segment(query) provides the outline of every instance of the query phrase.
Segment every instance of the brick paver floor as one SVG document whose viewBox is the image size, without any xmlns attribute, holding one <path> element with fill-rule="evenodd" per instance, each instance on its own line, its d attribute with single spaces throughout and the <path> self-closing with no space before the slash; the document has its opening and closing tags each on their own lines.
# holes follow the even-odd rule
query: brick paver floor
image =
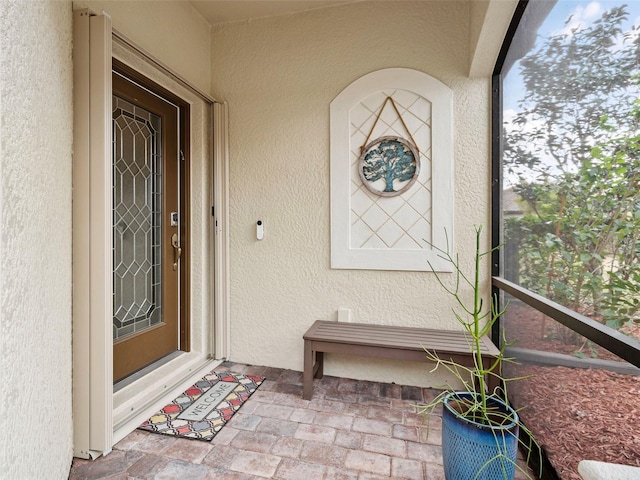
<svg viewBox="0 0 640 480">
<path fill-rule="evenodd" d="M 211 442 L 175 438 L 136 430 L 119 442 L 110 454 L 94 461 L 74 459 L 69 479 L 128 479 L 243 480 L 264 478 L 306 480 L 372 480 L 388 478 L 420 480 L 444 480 L 441 451 L 441 417 L 436 415 L 426 419 L 416 413 L 414 405 L 434 397 L 437 391 L 430 389 L 347 379 L 328 376 L 315 381 L 313 398 L 309 401 L 302 399 L 302 373 L 295 371 L 225 362 L 216 369 L 263 376 L 267 379 Z M 515 479 L 525 478 L 518 472 Z"/>
</svg>

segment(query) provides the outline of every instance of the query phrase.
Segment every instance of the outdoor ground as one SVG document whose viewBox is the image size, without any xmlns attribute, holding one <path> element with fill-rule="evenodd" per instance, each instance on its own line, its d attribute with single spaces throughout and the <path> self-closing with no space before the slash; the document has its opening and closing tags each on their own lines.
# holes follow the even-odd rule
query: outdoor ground
<svg viewBox="0 0 640 480">
<path fill-rule="evenodd" d="M 226 362 L 215 369 L 265 377 L 263 384 L 210 442 L 180 438 L 136 430 L 119 442 L 110 454 L 93 461 L 74 459 L 68 480 L 258 480 L 268 478 L 283 480 L 382 480 L 392 478 L 400 480 L 444 480 L 441 443 L 441 418 L 439 412 L 427 418 L 417 413 L 415 405 L 430 401 L 440 392 L 432 389 L 325 376 L 315 380 L 312 400 L 302 400 L 302 372 Z M 525 480 L 525 474 L 518 470 L 515 480 Z M 519 457 L 518 463 L 525 470 L 523 459 Z"/>
<path fill-rule="evenodd" d="M 509 390 L 511 400 L 516 407 L 528 406 L 520 412 L 524 423 L 532 430 L 539 444 L 543 447 L 561 480 L 580 480 L 577 470 L 578 462 L 585 459 L 616 463 L 640 467 L 640 376 L 623 375 L 596 369 L 581 369 L 520 365 L 507 367 L 507 376 L 530 376 L 530 378 L 512 383 Z M 572 338 L 566 330 L 557 328 L 558 324 L 548 318 L 544 324 L 542 315 L 524 306 L 510 305 L 506 320 L 509 339 L 518 338 L 517 347 L 573 355 L 580 355 L 620 361 L 615 355 Z"/>
</svg>

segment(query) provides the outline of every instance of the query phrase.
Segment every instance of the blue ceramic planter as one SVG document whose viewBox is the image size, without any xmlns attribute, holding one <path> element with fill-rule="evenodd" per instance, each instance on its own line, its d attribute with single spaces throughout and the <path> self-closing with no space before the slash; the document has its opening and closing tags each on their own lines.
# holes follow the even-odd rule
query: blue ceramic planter
<svg viewBox="0 0 640 480">
<path fill-rule="evenodd" d="M 458 398 L 472 399 L 477 394 L 466 392 L 452 392 L 444 398 L 442 422 L 442 445 L 445 476 L 447 480 L 510 480 L 514 479 L 518 442 L 518 417 L 516 412 L 498 399 L 490 398 L 491 406 L 495 407 L 503 414 L 513 418 L 513 422 L 499 426 L 487 426 L 461 417 L 449 403 Z"/>
</svg>

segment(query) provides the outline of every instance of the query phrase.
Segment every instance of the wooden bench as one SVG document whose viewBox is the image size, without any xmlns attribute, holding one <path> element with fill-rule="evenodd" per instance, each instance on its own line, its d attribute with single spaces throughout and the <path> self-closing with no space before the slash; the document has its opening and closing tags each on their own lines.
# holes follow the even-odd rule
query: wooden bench
<svg viewBox="0 0 640 480">
<path fill-rule="evenodd" d="M 336 322 L 317 320 L 304 335 L 304 348 L 303 399 L 311 400 L 313 390 L 313 378 L 322 378 L 324 353 L 337 353 L 402 360 L 429 362 L 424 349 L 437 353 L 442 360 L 452 360 L 471 369 L 475 366 L 468 335 L 462 331 L 454 331 L 368 324 Z M 499 353 L 498 348 L 486 337 L 481 340 L 485 366 L 488 367 Z M 489 387 L 492 391 L 499 381 L 491 375 L 489 380 Z"/>
</svg>

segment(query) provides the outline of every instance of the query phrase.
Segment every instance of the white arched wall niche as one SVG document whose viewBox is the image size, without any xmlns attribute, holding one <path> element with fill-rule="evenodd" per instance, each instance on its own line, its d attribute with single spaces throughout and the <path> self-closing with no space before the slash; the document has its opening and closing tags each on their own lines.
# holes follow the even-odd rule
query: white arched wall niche
<svg viewBox="0 0 640 480">
<path fill-rule="evenodd" d="M 451 89 L 438 80 L 420 71 L 404 68 L 390 68 L 371 72 L 346 87 L 330 104 L 331 166 L 331 267 L 338 269 L 361 269 L 419 271 L 429 271 L 431 266 L 438 271 L 451 271 L 451 265 L 442 259 L 434 247 L 450 251 L 453 244 L 453 94 Z M 395 136 L 414 139 L 420 155 L 420 172 L 417 181 L 406 191 L 394 197 L 379 196 L 367 190 L 360 179 L 358 168 L 360 149 L 370 134 L 370 140 L 384 136 Z M 382 110 L 386 97 L 392 97 L 402 118 L 388 105 Z"/>
</svg>

